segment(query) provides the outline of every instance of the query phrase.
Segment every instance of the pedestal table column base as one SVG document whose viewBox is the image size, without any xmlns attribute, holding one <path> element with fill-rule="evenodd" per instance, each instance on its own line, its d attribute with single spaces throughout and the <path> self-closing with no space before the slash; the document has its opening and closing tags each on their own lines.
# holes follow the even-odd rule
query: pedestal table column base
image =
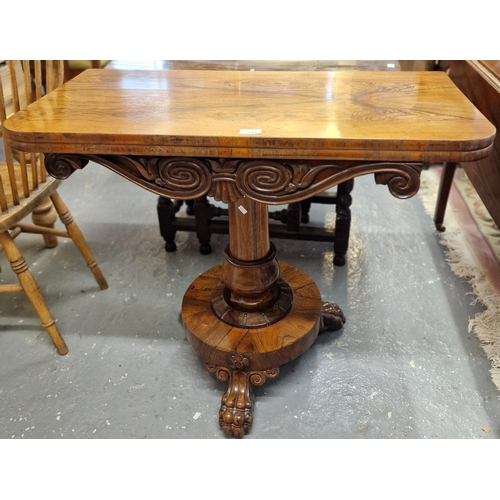
<svg viewBox="0 0 500 500">
<path fill-rule="evenodd" d="M 228 389 L 223 397 L 219 417 L 220 424 L 225 434 L 241 437 L 250 430 L 252 419 L 252 408 L 251 385 L 263 385 L 266 379 L 276 377 L 279 373 L 278 367 L 300 356 L 310 348 L 320 331 L 341 328 L 346 320 L 337 305 L 323 302 L 317 286 L 307 274 L 295 267 L 285 263 L 280 263 L 280 279 L 286 282 L 293 296 L 293 302 L 287 314 L 276 323 L 257 327 L 246 327 L 232 325 L 225 322 L 214 312 L 213 299 L 213 290 L 221 286 L 221 266 L 213 267 L 201 275 L 191 284 L 184 297 L 182 305 L 182 313 L 188 340 L 205 363 L 207 370 L 216 374 L 218 379 L 229 383 Z"/>
</svg>

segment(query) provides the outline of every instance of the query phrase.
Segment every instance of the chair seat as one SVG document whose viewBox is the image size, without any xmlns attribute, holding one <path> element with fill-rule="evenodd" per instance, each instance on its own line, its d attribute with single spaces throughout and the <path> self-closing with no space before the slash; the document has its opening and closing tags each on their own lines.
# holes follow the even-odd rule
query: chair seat
<svg viewBox="0 0 500 500">
<path fill-rule="evenodd" d="M 0 231 L 4 231 L 9 229 L 31 213 L 41 202 L 55 191 L 62 182 L 50 177 L 44 182 L 40 182 L 37 188 L 33 190 L 28 198 L 22 197 L 23 190 L 20 172 L 21 168 L 19 164 L 14 164 L 14 169 L 17 170 L 16 174 L 17 188 L 20 195 L 19 205 L 14 204 L 7 164 L 0 162 L 0 174 L 5 192 L 8 209 L 8 212 L 0 212 Z M 31 172 L 31 167 L 28 163 L 27 168 L 28 183 L 31 191 L 33 188 L 33 182 Z"/>
</svg>

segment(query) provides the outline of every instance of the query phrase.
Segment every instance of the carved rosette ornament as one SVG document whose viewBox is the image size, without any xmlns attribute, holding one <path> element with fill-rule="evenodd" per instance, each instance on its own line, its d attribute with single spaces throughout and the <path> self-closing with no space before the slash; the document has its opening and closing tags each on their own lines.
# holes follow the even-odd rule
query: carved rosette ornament
<svg viewBox="0 0 500 500">
<path fill-rule="evenodd" d="M 46 169 L 54 178 L 65 179 L 75 170 L 81 169 L 90 161 L 103 165 L 155 194 L 169 198 L 184 200 L 194 199 L 206 195 L 225 203 L 233 202 L 245 196 L 261 203 L 275 205 L 294 203 L 308 198 L 334 186 L 363 175 L 374 174 L 377 183 L 387 185 L 391 194 L 398 198 L 409 198 L 417 193 L 420 183 L 421 164 L 407 163 L 343 161 L 336 164 L 331 161 L 256 160 L 213 158 L 208 159 L 181 157 L 138 156 L 112 155 L 48 154 L 45 158 Z"/>
<path fill-rule="evenodd" d="M 246 371 L 251 362 L 244 356 L 240 354 L 234 354 L 229 357 L 229 368 L 206 363 L 205 367 L 209 372 L 214 373 L 218 380 L 224 382 L 228 381 L 228 388 L 221 401 L 221 406 L 219 412 L 219 423 L 225 435 L 231 435 L 240 438 L 250 431 L 253 418 L 252 412 L 253 408 L 253 403 L 251 395 L 251 385 L 258 386 L 263 385 L 267 379 L 273 379 L 279 375 L 279 368 L 274 368 L 263 371 Z"/>
</svg>

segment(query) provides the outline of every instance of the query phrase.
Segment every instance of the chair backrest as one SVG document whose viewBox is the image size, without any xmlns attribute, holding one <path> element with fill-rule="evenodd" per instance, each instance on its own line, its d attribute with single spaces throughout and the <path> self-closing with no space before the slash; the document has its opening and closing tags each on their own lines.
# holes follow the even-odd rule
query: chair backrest
<svg viewBox="0 0 500 500">
<path fill-rule="evenodd" d="M 0 81 L 0 122 L 3 128 L 4 121 L 12 114 L 17 112 L 62 84 L 64 79 L 64 61 L 24 61 L 8 60 L 4 69 L 8 75 L 8 79 L 4 74 Z M 27 154 L 12 150 L 5 134 L 2 133 L 6 159 L 6 168 L 1 169 L 0 182 L 0 211 L 4 213 L 8 211 L 10 207 L 20 204 L 20 200 L 29 197 L 31 191 L 37 189 L 40 183 L 46 182 L 46 173 L 43 161 L 43 155 L 34 153 Z"/>
</svg>

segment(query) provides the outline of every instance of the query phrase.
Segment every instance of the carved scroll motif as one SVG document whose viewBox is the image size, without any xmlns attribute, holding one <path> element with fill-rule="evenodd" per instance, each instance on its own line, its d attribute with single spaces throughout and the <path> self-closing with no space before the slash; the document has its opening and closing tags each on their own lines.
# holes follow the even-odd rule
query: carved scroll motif
<svg viewBox="0 0 500 500">
<path fill-rule="evenodd" d="M 75 170 L 79 170 L 83 168 L 87 165 L 89 160 L 83 156 L 55 154 L 49 154 L 45 156 L 45 166 L 48 173 L 54 178 L 63 180 L 68 178 Z"/>
<path fill-rule="evenodd" d="M 110 169 L 133 182 L 154 193 L 176 199 L 193 199 L 206 195 L 212 184 L 212 173 L 209 165 L 203 160 L 194 158 L 174 157 L 145 157 L 118 155 L 106 156 L 102 155 L 73 155 L 51 154 L 45 158 L 45 166 L 50 175 L 56 178 L 65 179 L 76 169 L 82 168 L 90 161 L 100 164 Z"/>
<path fill-rule="evenodd" d="M 420 176 L 421 168 L 415 173 L 415 167 L 411 165 L 399 165 L 397 169 L 394 165 L 391 171 L 387 171 L 375 173 L 375 180 L 377 184 L 387 185 L 391 194 L 397 198 L 404 199 L 412 197 L 418 191 L 420 184 Z M 391 164 L 388 164 L 388 170 L 390 170 Z"/>
<path fill-rule="evenodd" d="M 217 158 L 205 159 L 182 157 L 167 157 L 111 155 L 74 155 L 48 154 L 45 160 L 47 171 L 56 178 L 65 179 L 75 170 L 83 168 L 88 161 L 96 162 L 114 171 L 146 189 L 164 197 L 186 200 L 198 198 L 205 195 L 226 203 L 233 202 L 244 196 L 259 202 L 272 205 L 286 204 L 298 202 L 344 182 L 363 175 L 374 174 L 377 183 L 387 185 L 391 193 L 398 198 L 410 198 L 419 190 L 421 165 L 408 163 L 375 162 L 363 164 L 359 162 L 343 162 L 337 165 L 330 161 L 318 162 L 275 160 L 242 160 Z"/>
<path fill-rule="evenodd" d="M 386 162 L 341 166 L 331 163 L 313 164 L 306 162 L 296 163 L 259 160 L 253 161 L 243 161 L 239 164 L 236 182 L 240 192 L 247 197 L 266 204 L 279 204 L 292 203 L 300 201 L 341 183 L 363 175 L 375 174 L 376 182 L 380 184 L 387 184 L 392 195 L 398 198 L 409 198 L 417 193 L 420 185 L 421 164 L 392 163 Z"/>
</svg>

